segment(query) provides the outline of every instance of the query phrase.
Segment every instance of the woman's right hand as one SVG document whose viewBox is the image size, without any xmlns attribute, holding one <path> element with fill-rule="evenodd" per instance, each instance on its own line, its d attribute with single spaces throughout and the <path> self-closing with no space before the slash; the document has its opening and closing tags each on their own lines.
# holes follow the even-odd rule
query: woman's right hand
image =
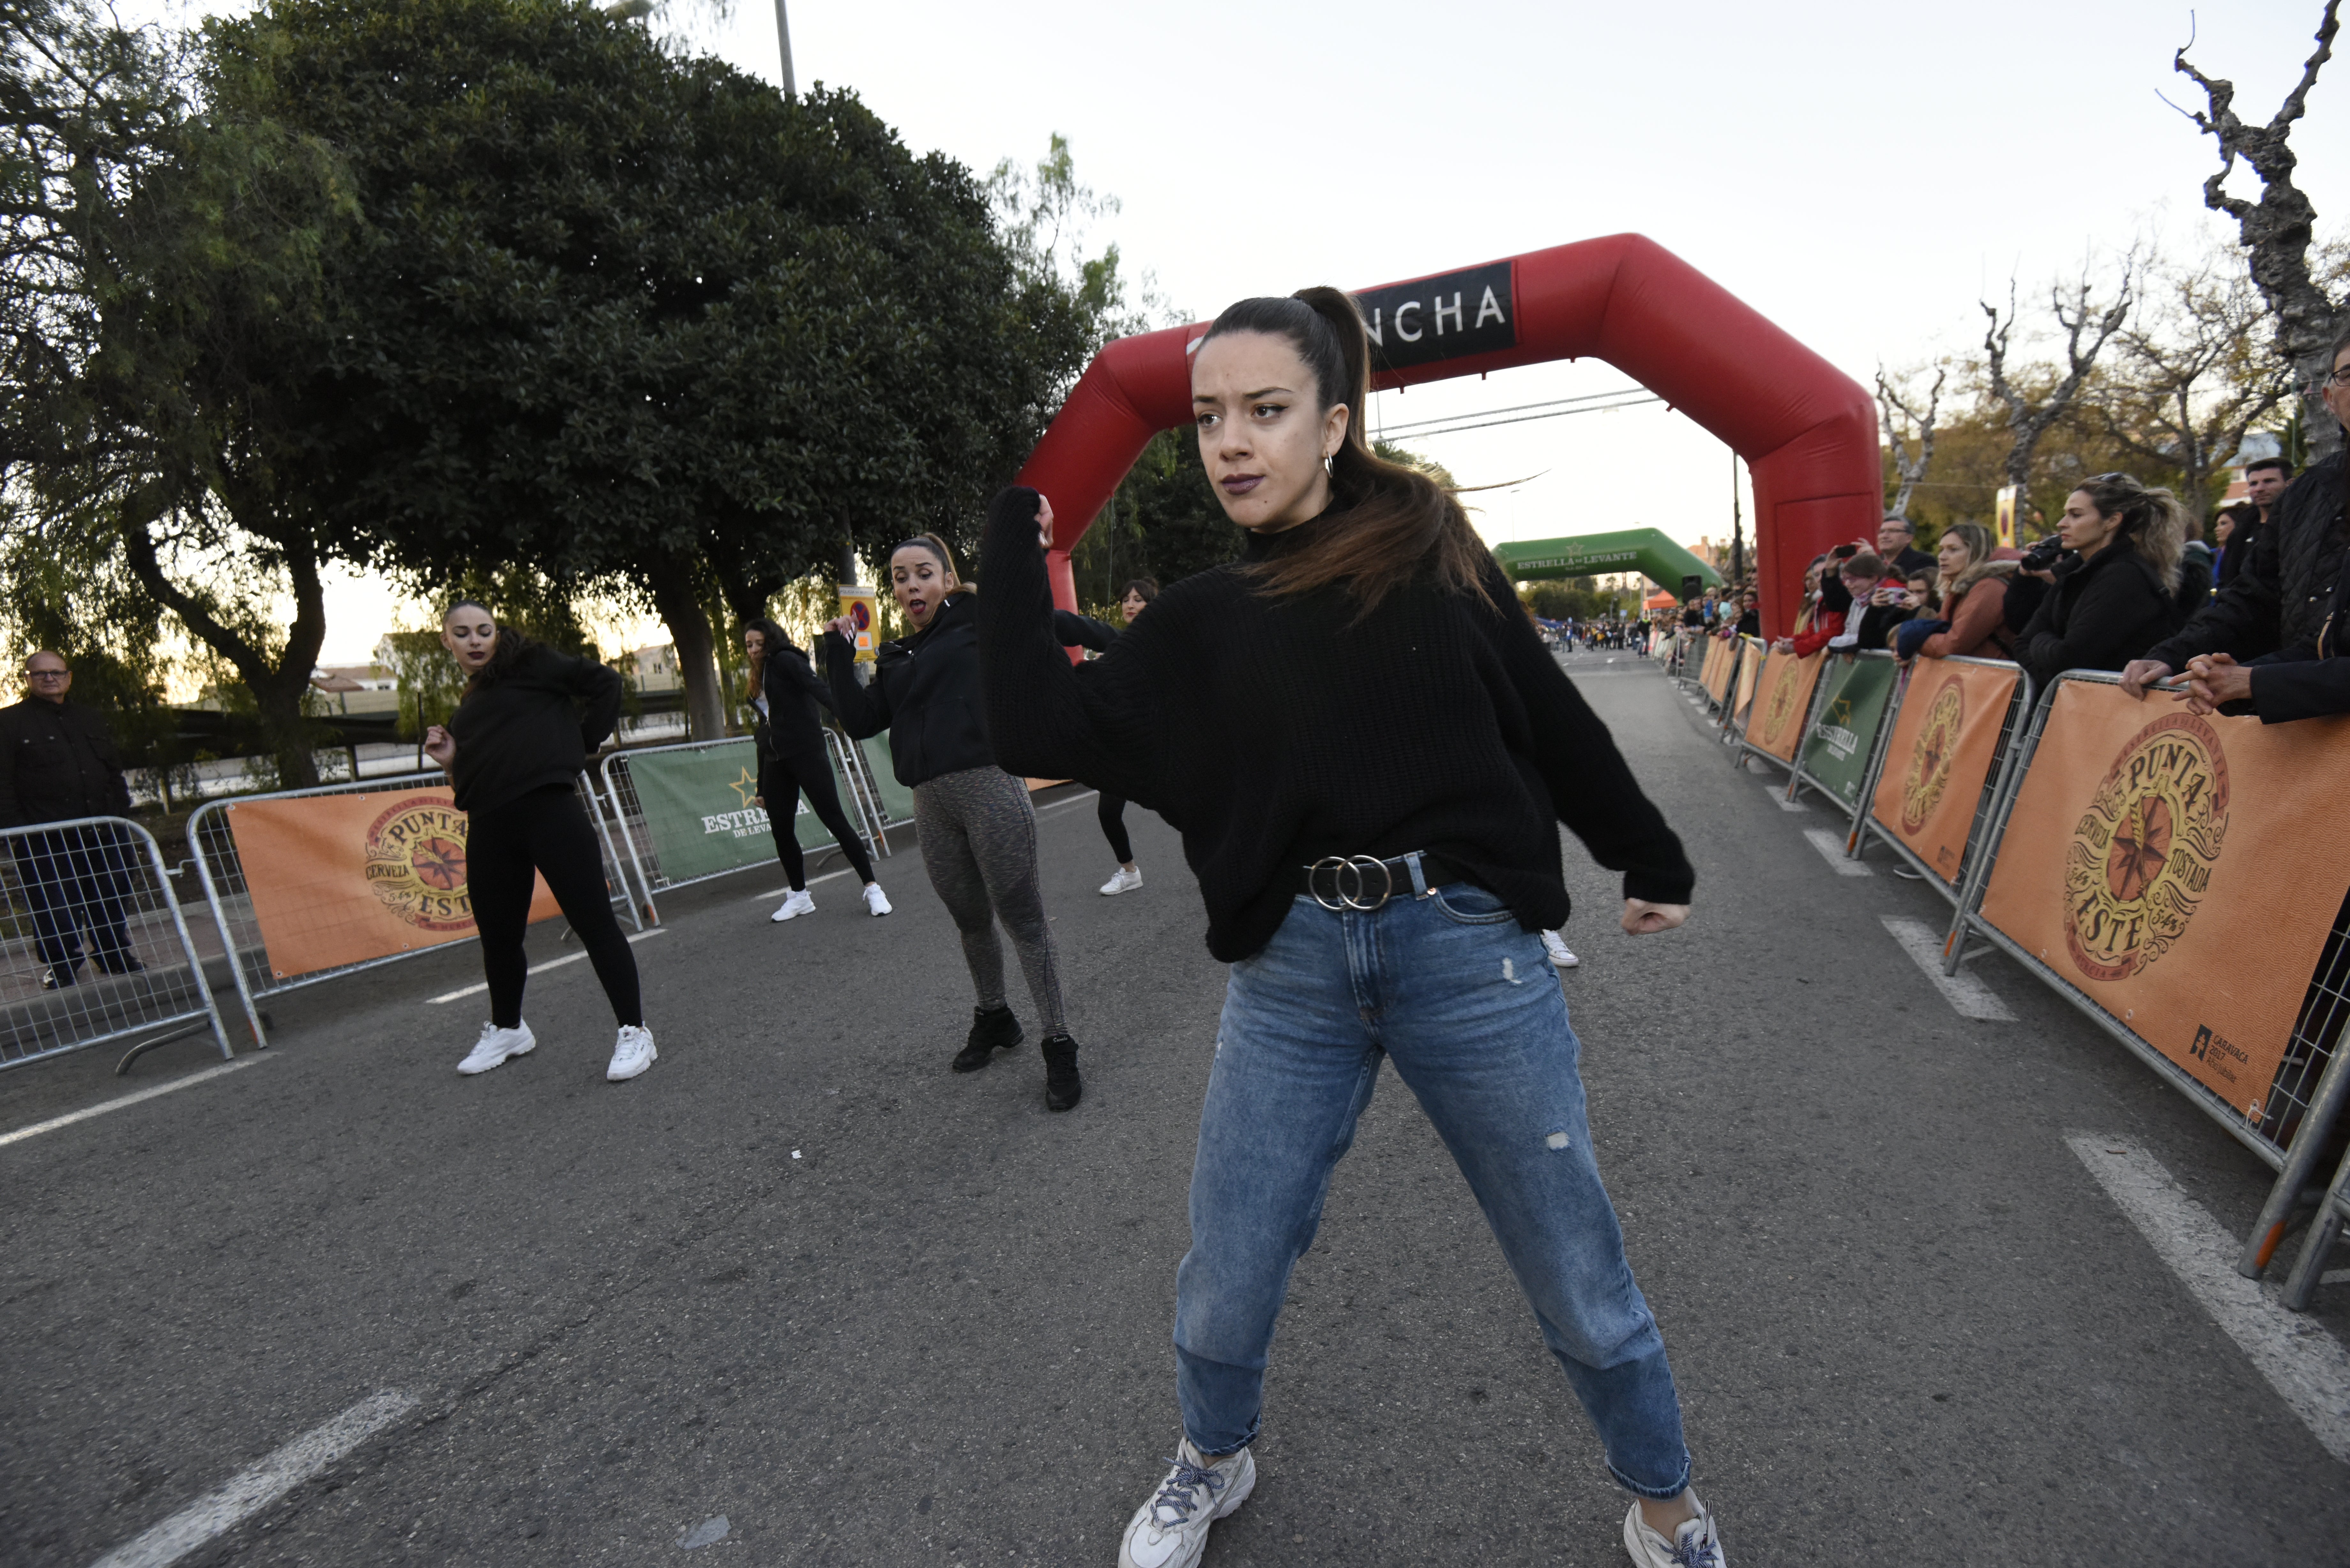
<svg viewBox="0 0 2350 1568">
<path fill-rule="evenodd" d="M 454 738 L 445 727 L 432 724 L 424 734 L 423 752 L 445 771 L 452 765 L 457 748 Z"/>
<path fill-rule="evenodd" d="M 825 629 L 837 635 L 853 645 L 856 638 L 856 629 L 850 618 L 844 614 L 826 623 Z"/>
<path fill-rule="evenodd" d="M 1037 519 L 1039 530 L 1040 546 L 1049 553 L 1053 547 L 1053 525 L 1054 516 L 1049 501 L 1040 491 L 1038 497 Z"/>
</svg>

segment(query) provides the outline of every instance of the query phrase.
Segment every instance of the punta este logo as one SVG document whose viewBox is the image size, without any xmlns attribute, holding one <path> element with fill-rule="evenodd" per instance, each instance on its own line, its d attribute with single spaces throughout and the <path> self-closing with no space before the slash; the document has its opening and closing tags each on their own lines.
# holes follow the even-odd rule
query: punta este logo
<svg viewBox="0 0 2350 1568">
<path fill-rule="evenodd" d="M 2185 934 L 2220 857 L 2228 822 L 2230 786 L 2226 757 L 2217 731 L 2200 717 L 2182 713 L 2168 716 L 2144 728 L 2123 747 L 2077 824 L 2065 857 L 2066 940 L 2074 962 L 2085 975 L 2102 981 L 2126 979 L 2151 965 Z"/>
<path fill-rule="evenodd" d="M 1791 659 L 1781 667 L 1769 696 L 1764 718 L 1763 735 L 1766 740 L 1775 741 L 1784 736 L 1797 705 L 1797 689 L 1804 672 L 1801 661 Z"/>
<path fill-rule="evenodd" d="M 1948 677 L 1933 697 L 1908 763 L 1901 792 L 1901 828 L 1911 836 L 1921 831 L 1939 803 L 1950 778 L 1964 713 L 1963 683 L 1956 674 Z"/>
<path fill-rule="evenodd" d="M 397 918 L 429 932 L 468 930 L 473 922 L 467 883 L 467 815 L 446 801 L 431 796 L 409 796 L 389 805 L 369 826 L 364 843 L 364 875 L 372 892 Z"/>
</svg>

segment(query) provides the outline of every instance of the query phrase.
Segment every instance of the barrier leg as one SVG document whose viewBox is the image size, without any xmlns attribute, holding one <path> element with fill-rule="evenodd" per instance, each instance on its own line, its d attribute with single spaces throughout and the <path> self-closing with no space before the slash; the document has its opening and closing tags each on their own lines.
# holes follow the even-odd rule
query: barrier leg
<svg viewBox="0 0 2350 1568">
<path fill-rule="evenodd" d="M 2264 1272 L 2290 1221 L 2294 1206 L 2337 1119 L 2345 1096 L 2350 1094 L 2350 1070 L 2337 1033 L 2335 1044 L 2275 1181 L 2237 1262 L 2238 1273 L 2256 1280 Z"/>
<path fill-rule="evenodd" d="M 180 903 L 174 892 L 157 842 L 142 831 L 148 860 L 172 919 L 215 1040 L 224 1059 L 233 1059 L 234 1053 L 201 959 L 195 948 Z M 228 955 L 233 971 L 236 968 L 234 950 Z"/>
<path fill-rule="evenodd" d="M 2321 1278 L 2325 1263 L 2342 1230 L 2338 1206 L 2350 1181 L 2350 1155 L 2346 1155 L 2334 1176 L 2282 1293 L 2282 1305 L 2295 1312 L 2305 1311 Z"/>
<path fill-rule="evenodd" d="M 191 841 L 192 858 L 222 943 L 236 992 L 257 1050 L 267 1048 L 265 1028 L 215 883 L 201 844 Z"/>
</svg>

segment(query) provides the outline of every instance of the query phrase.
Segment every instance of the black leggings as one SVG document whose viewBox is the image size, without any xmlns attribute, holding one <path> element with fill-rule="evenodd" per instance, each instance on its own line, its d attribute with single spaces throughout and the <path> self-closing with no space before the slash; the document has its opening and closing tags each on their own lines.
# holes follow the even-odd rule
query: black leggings
<svg viewBox="0 0 2350 1568">
<path fill-rule="evenodd" d="M 1127 804 L 1127 799 L 1106 791 L 1099 792 L 1097 803 L 1097 820 L 1108 844 L 1121 867 L 1131 863 L 1133 858 L 1131 845 L 1123 822 L 1123 813 Z"/>
<path fill-rule="evenodd" d="M 829 762 L 823 751 L 762 760 L 758 786 L 768 813 L 779 858 L 794 891 L 805 888 L 805 860 L 796 835 L 795 818 L 799 795 L 805 792 L 811 807 L 864 883 L 875 880 L 870 859 L 862 837 L 849 824 L 840 803 Z"/>
<path fill-rule="evenodd" d="M 598 838 L 572 784 L 543 786 L 491 810 L 471 813 L 466 853 L 468 883 L 492 1002 L 492 1023 L 504 1029 L 519 1025 L 527 967 L 524 943 L 536 873 L 544 877 L 573 930 L 581 939 L 619 1025 L 642 1025 L 638 970 L 609 902 Z"/>
</svg>

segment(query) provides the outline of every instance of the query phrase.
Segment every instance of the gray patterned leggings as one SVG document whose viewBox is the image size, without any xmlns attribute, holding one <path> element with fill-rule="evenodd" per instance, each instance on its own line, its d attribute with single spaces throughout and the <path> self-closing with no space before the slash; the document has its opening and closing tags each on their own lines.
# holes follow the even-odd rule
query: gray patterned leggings
<svg viewBox="0 0 2350 1568">
<path fill-rule="evenodd" d="M 1003 957 L 993 924 L 999 918 L 1015 947 L 1045 1038 L 1066 1032 L 1055 950 L 1039 888 L 1035 811 L 1024 782 L 992 765 L 947 774 L 914 786 L 913 795 L 922 856 L 931 881 L 958 928 L 980 1005 L 991 1009 L 1005 1005 Z"/>
</svg>

